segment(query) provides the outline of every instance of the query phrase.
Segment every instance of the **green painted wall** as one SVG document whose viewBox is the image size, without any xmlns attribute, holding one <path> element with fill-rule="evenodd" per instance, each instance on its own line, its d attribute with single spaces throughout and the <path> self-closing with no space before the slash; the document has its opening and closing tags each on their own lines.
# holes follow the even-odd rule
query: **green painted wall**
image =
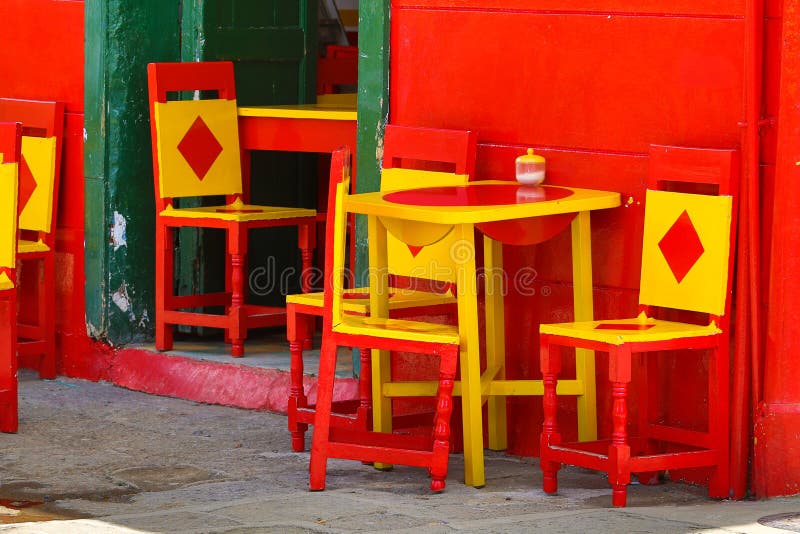
<svg viewBox="0 0 800 534">
<path fill-rule="evenodd" d="M 86 135 L 84 155 L 85 181 L 86 277 L 87 325 L 91 335 L 117 345 L 147 338 L 151 331 L 154 260 L 154 207 L 146 76 L 146 63 L 157 60 L 176 60 L 180 59 L 179 32 L 179 2 L 175 0 L 87 0 L 85 5 L 86 21 L 85 123 Z"/>
<path fill-rule="evenodd" d="M 359 62 L 358 117 L 357 192 L 369 192 L 379 190 L 383 139 L 383 131 L 388 120 L 389 106 L 389 43 L 390 21 L 390 0 L 363 1 L 359 5 Z M 366 269 L 368 265 L 366 220 L 360 216 L 357 226 L 357 268 L 360 283 L 366 284 Z"/>
<path fill-rule="evenodd" d="M 86 0 L 85 143 L 85 208 L 87 325 L 90 335 L 116 346 L 152 338 L 154 259 L 154 205 L 146 72 L 148 62 L 208 59 L 230 59 L 235 60 L 239 101 L 245 104 L 290 103 L 314 99 L 313 60 L 316 53 L 316 0 Z M 271 175 L 254 186 L 253 200 L 288 205 L 314 205 L 313 187 L 296 177 L 316 170 L 313 164 L 297 156 L 287 162 L 274 153 L 260 154 L 254 163 L 254 183 L 260 175 Z M 178 263 L 180 291 L 213 290 L 213 283 L 221 284 L 221 239 L 195 233 L 181 233 Z M 277 265 L 297 263 L 296 239 L 291 247 L 292 236 L 286 235 L 261 240 L 255 235 L 253 241 L 266 243 L 251 256 L 251 266 L 275 250 L 288 251 L 285 258 L 278 258 Z"/>
</svg>

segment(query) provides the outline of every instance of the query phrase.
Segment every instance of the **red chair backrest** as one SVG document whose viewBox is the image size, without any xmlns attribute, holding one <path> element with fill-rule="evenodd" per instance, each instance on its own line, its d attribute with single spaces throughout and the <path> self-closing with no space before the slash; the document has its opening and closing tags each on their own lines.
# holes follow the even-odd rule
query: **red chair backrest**
<svg viewBox="0 0 800 534">
<path fill-rule="evenodd" d="M 732 280 L 734 240 L 737 210 L 735 194 L 738 188 L 739 152 L 734 150 L 677 147 L 653 145 L 650 150 L 650 160 L 642 257 L 642 273 L 639 304 L 643 307 L 653 306 L 707 313 L 715 320 L 728 315 Z"/>
<path fill-rule="evenodd" d="M 18 218 L 17 199 L 19 162 L 21 158 L 21 123 L 0 123 L 0 167 L 0 282 L 13 283 L 18 235 L 17 222 Z"/>
<path fill-rule="evenodd" d="M 65 104 L 60 102 L 4 98 L 0 98 L 0 122 L 22 122 L 22 157 L 19 172 L 20 229 L 24 231 L 38 232 L 38 238 L 49 245 L 52 251 L 54 246 L 54 228 L 57 217 L 63 139 Z"/>
<path fill-rule="evenodd" d="M 157 209 L 161 212 L 175 197 L 225 195 L 231 199 L 243 193 L 241 158 L 238 141 L 238 122 L 236 110 L 236 95 L 233 62 L 189 62 L 185 63 L 152 63 L 148 65 L 148 75 L 154 183 Z M 211 98 L 200 100 L 196 98 L 200 92 L 217 92 Z M 180 100 L 181 92 L 194 92 L 195 99 Z"/>
</svg>

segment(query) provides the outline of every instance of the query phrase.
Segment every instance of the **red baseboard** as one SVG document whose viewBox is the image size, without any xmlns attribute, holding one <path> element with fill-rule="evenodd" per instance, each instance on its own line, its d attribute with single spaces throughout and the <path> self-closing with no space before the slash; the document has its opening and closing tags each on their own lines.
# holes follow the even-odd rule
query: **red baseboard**
<svg viewBox="0 0 800 534">
<path fill-rule="evenodd" d="M 205 403 L 286 413 L 290 389 L 290 375 L 288 371 L 251 367 L 234 362 L 226 363 L 203 361 L 167 353 L 137 349 L 124 349 L 116 351 L 96 351 L 103 359 L 102 365 L 84 369 L 72 368 L 68 375 L 77 378 L 109 381 L 116 385 L 137 391 Z M 340 400 L 357 398 L 358 384 L 356 379 L 342 379 L 337 381 L 333 399 Z M 306 376 L 304 380 L 309 400 L 313 402 L 316 396 L 317 381 L 315 376 Z"/>
</svg>

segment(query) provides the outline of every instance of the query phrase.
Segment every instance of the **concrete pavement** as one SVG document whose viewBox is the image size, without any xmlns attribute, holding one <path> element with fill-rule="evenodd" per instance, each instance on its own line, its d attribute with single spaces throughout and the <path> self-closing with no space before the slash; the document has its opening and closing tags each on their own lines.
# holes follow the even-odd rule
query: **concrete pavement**
<svg viewBox="0 0 800 534">
<path fill-rule="evenodd" d="M 316 532 L 547 532 L 570 533 L 599 532 L 717 533 L 724 532 L 800 532 L 800 498 L 754 502 L 715 502 L 707 499 L 703 488 L 668 483 L 657 486 L 630 486 L 628 508 L 610 508 L 610 489 L 601 474 L 570 468 L 561 471 L 559 496 L 546 496 L 541 490 L 541 476 L 535 460 L 496 453 L 487 454 L 487 486 L 479 490 L 462 485 L 461 455 L 452 456 L 447 491 L 437 496 L 427 492 L 428 479 L 422 469 L 399 467 L 388 473 L 354 462 L 331 460 L 326 492 L 307 492 L 308 453 L 292 453 L 284 415 L 212 405 L 139 393 L 108 384 L 66 379 L 42 382 L 26 372 L 20 386 L 21 425 L 18 435 L 0 434 L 0 532 L 38 533 L 163 532 L 207 533 Z M 785 527 L 779 530 L 757 522 L 761 521 Z"/>
</svg>

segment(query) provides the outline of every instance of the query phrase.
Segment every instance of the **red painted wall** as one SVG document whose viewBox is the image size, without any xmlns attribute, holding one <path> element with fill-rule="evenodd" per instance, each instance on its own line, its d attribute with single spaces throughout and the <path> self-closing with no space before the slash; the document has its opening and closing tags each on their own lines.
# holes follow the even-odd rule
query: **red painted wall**
<svg viewBox="0 0 800 534">
<path fill-rule="evenodd" d="M 63 101 L 67 104 L 57 231 L 57 319 L 60 373 L 73 374 L 75 362 L 89 358 L 91 345 L 85 330 L 84 269 L 84 235 L 83 148 L 84 0 L 5 0 L 0 3 L 0 34 L 4 43 L 14 43 L 0 48 L 0 96 L 7 97 Z"/>
<path fill-rule="evenodd" d="M 596 318 L 623 316 L 635 313 L 640 262 L 641 232 L 648 147 L 649 143 L 728 148 L 738 147 L 743 114 L 744 0 L 694 0 L 636 3 L 617 0 L 396 0 L 392 2 L 390 98 L 390 123 L 472 129 L 479 135 L 478 178 L 514 179 L 514 158 L 531 145 L 548 158 L 548 183 L 621 191 L 626 207 L 595 213 L 592 220 Z M 538 271 L 532 297 L 513 293 L 506 298 L 508 378 L 538 378 L 538 324 L 572 319 L 570 249 L 567 233 L 537 247 L 505 247 L 504 256 L 509 273 L 527 265 Z M 664 370 L 665 379 L 682 386 L 661 396 L 666 417 L 702 427 L 695 405 L 704 400 L 705 359 L 699 358 L 687 368 Z M 510 453 L 537 454 L 541 399 L 517 398 L 510 400 Z M 607 409 L 604 358 L 598 358 L 599 411 Z M 610 420 L 600 419 L 600 435 L 610 435 Z"/>
</svg>

